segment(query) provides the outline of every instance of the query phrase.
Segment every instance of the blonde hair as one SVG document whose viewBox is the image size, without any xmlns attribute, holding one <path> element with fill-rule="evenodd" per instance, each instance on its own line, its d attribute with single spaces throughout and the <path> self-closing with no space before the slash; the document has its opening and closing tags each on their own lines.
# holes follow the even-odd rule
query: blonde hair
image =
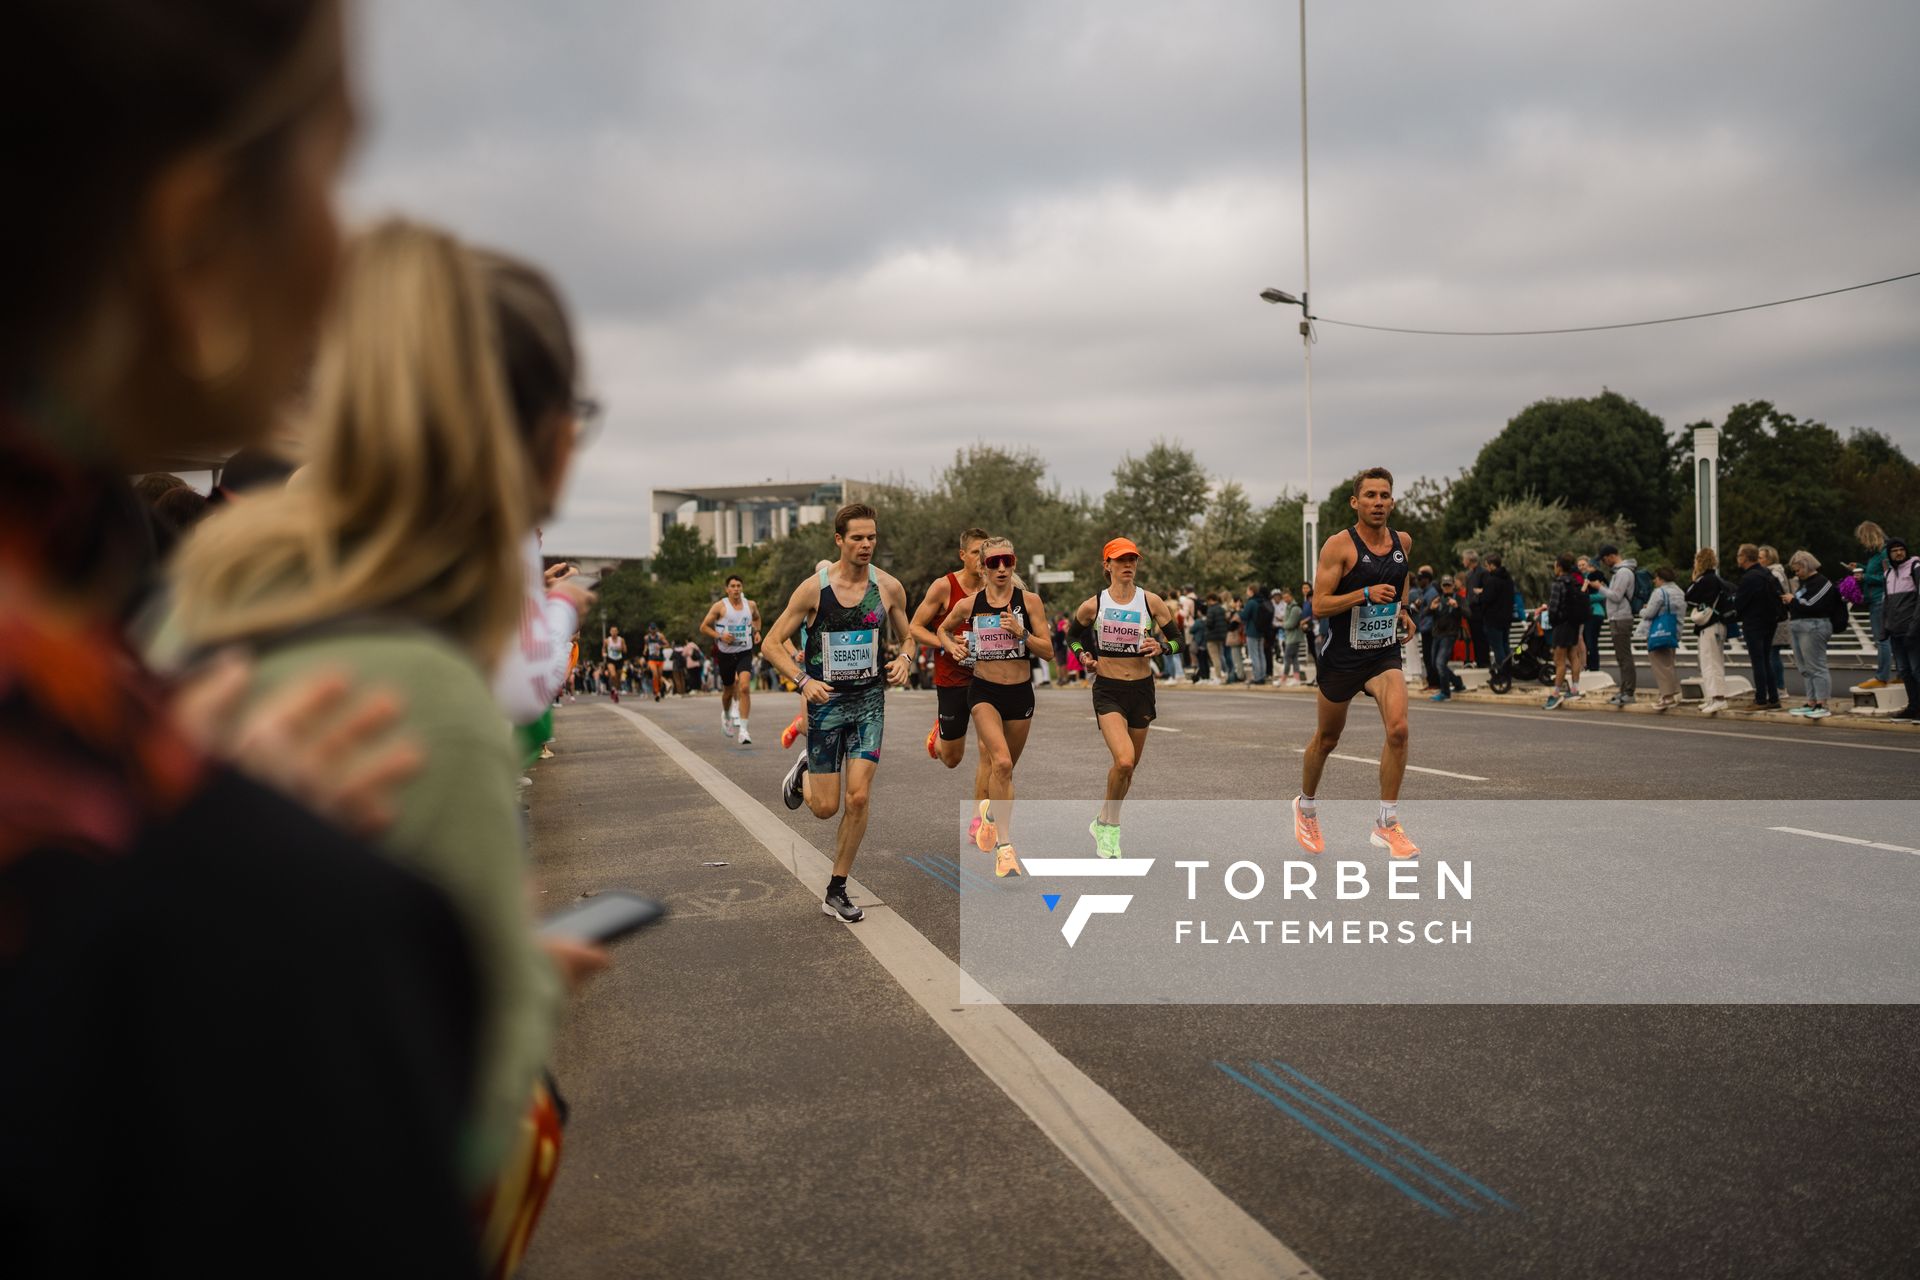
<svg viewBox="0 0 1920 1280">
<path fill-rule="evenodd" d="M 1800 549 L 1793 553 L 1788 562 L 1789 567 L 1797 577 L 1807 577 L 1820 571 L 1820 561 L 1806 549 Z"/>
<path fill-rule="evenodd" d="M 990 549 L 1001 547 L 1011 551 L 1014 545 L 1009 538 L 1002 536 L 989 536 L 984 539 L 981 549 L 983 557 Z"/>
<path fill-rule="evenodd" d="M 1693 563 L 1693 576 L 1697 578 L 1707 571 L 1716 570 L 1718 566 L 1718 559 L 1716 550 L 1711 547 L 1702 547 L 1697 550 Z"/>
<path fill-rule="evenodd" d="M 1758 556 L 1762 563 L 1770 566 L 1779 563 L 1780 559 L 1778 551 L 1772 546 L 1768 544 L 1762 544 L 1757 548 Z"/>
<path fill-rule="evenodd" d="M 525 586 L 520 544 L 532 526 L 537 486 L 507 388 L 486 272 L 477 256 L 448 233 L 417 224 L 388 220 L 357 238 L 348 255 L 339 296 L 323 337 L 315 375 L 304 483 L 275 498 L 241 505 L 204 525 L 176 568 L 176 597 L 184 640 L 196 648 L 284 632 L 349 615 L 375 612 L 414 620 L 447 634 L 487 668 L 518 619 Z"/>
<path fill-rule="evenodd" d="M 1871 521 L 1864 521 L 1854 529 L 1854 535 L 1864 548 L 1877 552 L 1884 548 L 1886 537 L 1883 528 Z"/>
</svg>

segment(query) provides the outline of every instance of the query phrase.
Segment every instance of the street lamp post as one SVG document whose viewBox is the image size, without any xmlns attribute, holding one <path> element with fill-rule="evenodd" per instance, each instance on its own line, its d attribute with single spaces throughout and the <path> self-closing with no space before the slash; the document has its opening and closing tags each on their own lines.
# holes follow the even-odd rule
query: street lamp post
<svg viewBox="0 0 1920 1280">
<path fill-rule="evenodd" d="M 1312 356 L 1313 334 L 1309 308 L 1311 286 L 1309 200 L 1306 0 L 1298 0 L 1301 120 L 1303 291 L 1298 298 L 1277 288 L 1266 288 L 1260 298 L 1272 304 L 1299 305 L 1302 315 L 1298 330 L 1302 338 L 1305 370 L 1306 438 L 1305 492 L 1302 515 L 1303 555 L 1303 577 L 1309 582 L 1313 578 L 1319 550 L 1318 504 L 1314 497 L 1312 417 Z"/>
<path fill-rule="evenodd" d="M 1719 518 L 1718 486 L 1719 432 L 1713 425 L 1693 428 L 1696 533 L 1695 548 L 1718 548 Z"/>
</svg>

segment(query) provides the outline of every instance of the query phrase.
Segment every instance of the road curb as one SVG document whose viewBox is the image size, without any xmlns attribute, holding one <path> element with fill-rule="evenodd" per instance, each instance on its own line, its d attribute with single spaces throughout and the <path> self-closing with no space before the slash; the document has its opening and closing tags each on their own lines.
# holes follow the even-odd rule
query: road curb
<svg viewBox="0 0 1920 1280">
<path fill-rule="evenodd" d="M 1747 722 L 1811 727 L 1824 722 L 1806 720 L 1786 711 L 1760 712 L 1733 707 L 1712 715 L 1701 714 L 1696 704 L 1684 704 L 1661 711 L 1649 699 L 1627 706 L 1610 705 L 1603 699 L 1580 698 L 1558 708 L 1593 714 L 1637 715 L 1708 722 Z M 1179 683 L 1171 687 L 1162 682 L 1162 688 L 1180 687 L 1198 694 L 1241 694 L 1282 698 L 1311 698 L 1316 691 L 1312 686 L 1252 686 L 1242 683 L 1223 685 Z M 1539 690 L 1539 700 L 1533 699 L 1521 688 L 1504 695 L 1479 690 L 1453 694 L 1449 702 L 1541 710 L 1547 687 L 1528 685 Z M 1880 718 L 1839 712 L 1825 722 L 1836 727 L 1906 735 L 1920 734 L 1920 725 L 1894 724 Z M 1418 693 L 1410 695 L 1415 701 L 1431 702 Z"/>
</svg>

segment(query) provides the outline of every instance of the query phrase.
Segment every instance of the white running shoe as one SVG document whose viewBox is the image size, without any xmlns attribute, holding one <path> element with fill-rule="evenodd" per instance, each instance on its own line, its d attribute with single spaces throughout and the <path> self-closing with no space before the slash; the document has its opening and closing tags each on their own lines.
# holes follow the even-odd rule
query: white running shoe
<svg viewBox="0 0 1920 1280">
<path fill-rule="evenodd" d="M 723 734 L 727 737 L 732 738 L 737 734 L 737 725 L 732 717 L 723 710 L 722 717 Z"/>
<path fill-rule="evenodd" d="M 752 741 L 750 734 L 744 726 L 739 726 L 738 736 L 738 742 L 742 745 L 750 745 Z"/>
</svg>

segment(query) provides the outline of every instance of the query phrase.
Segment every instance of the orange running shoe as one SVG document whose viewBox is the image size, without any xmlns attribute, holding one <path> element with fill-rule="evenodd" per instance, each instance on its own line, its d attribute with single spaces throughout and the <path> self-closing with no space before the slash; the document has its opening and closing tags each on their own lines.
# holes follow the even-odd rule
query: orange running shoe
<svg viewBox="0 0 1920 1280">
<path fill-rule="evenodd" d="M 1324 852 L 1324 844 L 1317 818 L 1302 813 L 1300 798 L 1297 794 L 1292 803 L 1295 839 L 1301 848 L 1309 854 L 1317 855 Z"/>
<path fill-rule="evenodd" d="M 994 850 L 996 861 L 996 877 L 1004 877 L 1010 875 L 1023 875 L 1024 873 L 1017 860 L 1014 848 L 1010 843 L 1000 843 Z"/>
<path fill-rule="evenodd" d="M 783 730 L 780 741 L 783 749 L 790 749 L 804 727 L 806 716 L 804 710 Z"/>
<path fill-rule="evenodd" d="M 998 842 L 997 828 L 990 815 L 990 800 L 981 800 L 978 807 L 978 821 L 973 830 L 973 837 L 977 848 L 983 852 L 993 851 Z"/>
<path fill-rule="evenodd" d="M 936 745 L 938 730 L 938 718 L 928 733 L 926 741 L 926 748 L 930 758 L 938 759 L 938 750 Z"/>
<path fill-rule="evenodd" d="M 1410 839 L 1397 818 L 1388 827 L 1375 826 L 1371 834 L 1370 841 L 1373 846 L 1388 849 L 1394 858 L 1410 858 L 1418 855 L 1419 849 Z"/>
</svg>

